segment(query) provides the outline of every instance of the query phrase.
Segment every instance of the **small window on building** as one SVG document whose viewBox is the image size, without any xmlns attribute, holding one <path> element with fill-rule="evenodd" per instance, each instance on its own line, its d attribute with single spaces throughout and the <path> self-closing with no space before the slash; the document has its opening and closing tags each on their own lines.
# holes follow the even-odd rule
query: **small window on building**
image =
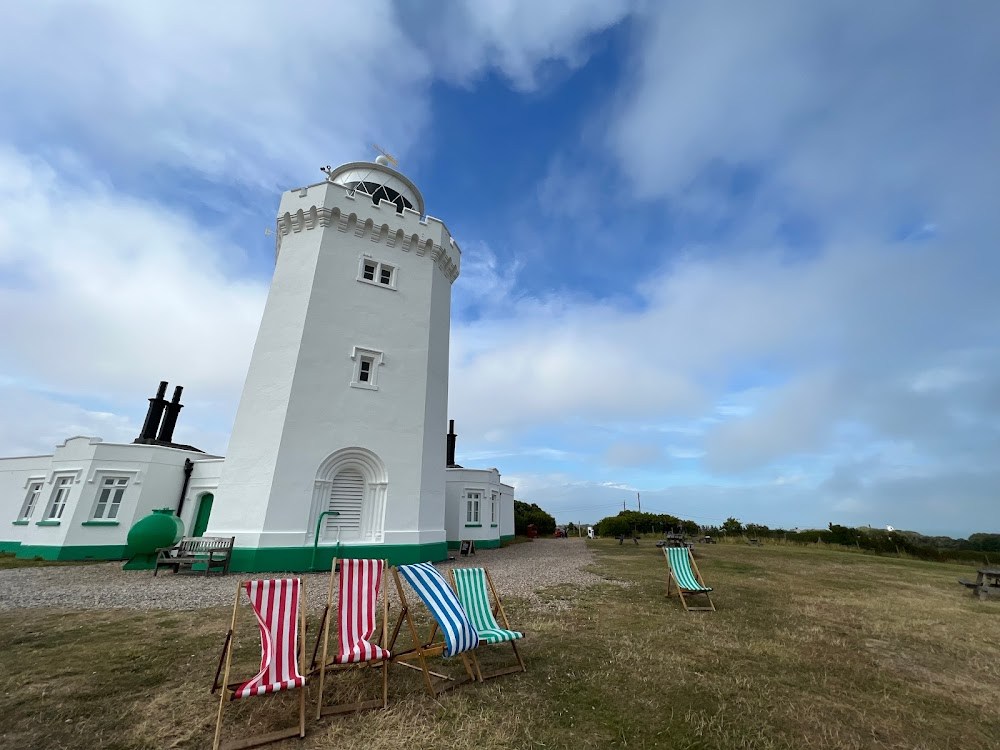
<svg viewBox="0 0 1000 750">
<path fill-rule="evenodd" d="M 352 354 L 352 359 L 355 363 L 353 371 L 351 386 L 365 389 L 378 390 L 377 380 L 379 367 L 383 362 L 383 355 L 381 351 L 355 347 Z"/>
<path fill-rule="evenodd" d="M 359 382 L 369 383 L 371 378 L 371 373 L 373 362 L 373 358 L 366 356 L 360 357 L 359 366 Z"/>
<path fill-rule="evenodd" d="M 57 520 L 61 518 L 69 495 L 70 494 L 73 477 L 60 477 L 57 481 L 47 515 L 47 520 Z"/>
<path fill-rule="evenodd" d="M 36 506 L 42 490 L 42 481 L 33 482 L 29 485 L 27 494 L 19 516 L 19 520 L 27 520 L 31 517 Z"/>
<path fill-rule="evenodd" d="M 380 264 L 380 273 L 379 280 L 381 284 L 389 286 L 392 281 L 394 268 L 385 264 Z"/>
<path fill-rule="evenodd" d="M 369 258 L 361 257 L 358 280 L 362 282 L 396 290 L 396 267 L 384 262 L 376 261 Z"/>
<path fill-rule="evenodd" d="M 497 502 L 498 496 L 496 492 L 491 492 L 491 523 L 497 523 L 496 514 Z"/>
<path fill-rule="evenodd" d="M 112 520 L 117 518 L 122 499 L 129 482 L 128 477 L 106 477 L 103 481 L 93 519 L 101 519 Z"/>
<path fill-rule="evenodd" d="M 466 523 L 480 523 L 480 509 L 481 493 L 476 491 L 467 491 L 467 516 Z"/>
</svg>

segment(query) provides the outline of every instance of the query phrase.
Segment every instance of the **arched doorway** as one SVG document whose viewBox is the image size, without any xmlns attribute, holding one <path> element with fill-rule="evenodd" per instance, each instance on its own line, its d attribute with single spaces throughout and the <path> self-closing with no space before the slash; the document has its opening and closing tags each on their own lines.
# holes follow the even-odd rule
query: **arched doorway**
<svg viewBox="0 0 1000 750">
<path fill-rule="evenodd" d="M 215 496 L 211 493 L 201 495 L 192 529 L 191 536 L 196 537 L 202 536 L 207 529 L 210 515 Z"/>
<path fill-rule="evenodd" d="M 385 503 L 388 483 L 384 465 L 377 455 L 367 449 L 352 447 L 335 452 L 321 463 L 316 476 L 312 511 L 311 532 L 315 533 L 318 523 L 319 543 L 381 543 L 383 535 Z"/>
</svg>

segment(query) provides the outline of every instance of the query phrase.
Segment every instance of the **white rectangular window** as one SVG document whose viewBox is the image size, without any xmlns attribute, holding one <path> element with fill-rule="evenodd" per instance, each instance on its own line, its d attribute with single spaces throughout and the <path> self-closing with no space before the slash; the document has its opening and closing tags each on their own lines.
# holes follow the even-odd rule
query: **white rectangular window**
<svg viewBox="0 0 1000 750">
<path fill-rule="evenodd" d="M 383 352 L 376 350 L 354 347 L 351 357 L 354 361 L 354 365 L 351 386 L 371 390 L 378 390 L 377 378 L 379 369 L 383 362 Z"/>
<path fill-rule="evenodd" d="M 482 493 L 475 491 L 467 491 L 467 518 L 466 523 L 480 523 L 480 504 Z"/>
<path fill-rule="evenodd" d="M 368 258 L 362 257 L 360 263 L 358 281 L 396 290 L 396 267 L 390 264 Z"/>
<path fill-rule="evenodd" d="M 47 520 L 56 520 L 61 518 L 69 495 L 71 490 L 71 485 L 73 481 L 73 477 L 60 477 L 57 481 L 50 504 L 48 513 L 46 517 Z"/>
<path fill-rule="evenodd" d="M 359 381 L 366 383 L 370 382 L 373 362 L 373 358 L 366 356 L 360 357 L 359 366 Z"/>
<path fill-rule="evenodd" d="M 43 482 L 31 482 L 28 488 L 28 492 L 21 509 L 19 520 L 27 520 L 31 517 L 42 490 Z"/>
<path fill-rule="evenodd" d="M 497 503 L 498 496 L 496 492 L 491 492 L 491 523 L 497 523 L 496 515 Z"/>
<path fill-rule="evenodd" d="M 127 477 L 107 477 L 103 480 L 93 518 L 100 519 L 112 520 L 117 518 L 120 506 L 129 481 Z"/>
</svg>

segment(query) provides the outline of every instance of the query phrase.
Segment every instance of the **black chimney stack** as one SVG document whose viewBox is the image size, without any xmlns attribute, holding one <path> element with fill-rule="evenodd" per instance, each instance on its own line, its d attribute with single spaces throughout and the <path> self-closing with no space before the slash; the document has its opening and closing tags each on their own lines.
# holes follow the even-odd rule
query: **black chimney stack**
<svg viewBox="0 0 1000 750">
<path fill-rule="evenodd" d="M 166 405 L 166 409 L 160 429 L 156 439 L 162 443 L 172 443 L 172 438 L 179 413 L 183 406 L 180 402 L 181 394 L 183 390 L 183 386 L 176 386 L 170 403 Z"/>
<path fill-rule="evenodd" d="M 454 431 L 454 420 L 449 420 L 449 432 L 447 436 L 447 468 L 462 468 L 461 466 L 455 463 L 455 452 L 457 435 Z"/>
<path fill-rule="evenodd" d="M 133 443 L 140 443 L 154 440 L 159 423 L 165 407 L 167 403 L 164 398 L 167 386 L 167 381 L 161 381 L 155 398 L 149 399 L 149 406 L 145 420 L 139 436 Z"/>
</svg>

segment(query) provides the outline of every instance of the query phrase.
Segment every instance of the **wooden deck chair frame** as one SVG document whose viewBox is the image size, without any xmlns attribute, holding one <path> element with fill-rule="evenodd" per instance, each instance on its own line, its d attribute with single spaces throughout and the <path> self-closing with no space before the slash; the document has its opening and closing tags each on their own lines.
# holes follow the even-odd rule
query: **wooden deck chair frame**
<svg viewBox="0 0 1000 750">
<path fill-rule="evenodd" d="M 433 671 L 428 667 L 427 659 L 442 656 L 447 646 L 446 640 L 434 641 L 440 627 L 435 619 L 427 640 L 421 639 L 412 615 L 403 584 L 397 566 L 392 566 L 392 572 L 402 608 L 389 641 L 389 649 L 392 655 L 391 662 L 412 669 L 422 671 L 428 691 L 434 699 L 445 691 L 464 684 L 477 681 L 478 672 L 474 670 L 475 662 L 469 658 L 469 652 L 462 652 L 458 655 L 461 659 L 467 675 L 459 678 Z M 395 644 L 404 622 L 407 624 L 413 645 L 409 650 L 396 651 Z M 418 661 L 419 665 L 411 664 L 410 661 Z"/>
<path fill-rule="evenodd" d="M 479 646 L 470 653 L 479 682 L 501 676 L 521 672 L 526 672 L 526 667 L 517 646 L 517 640 L 506 641 L 511 645 L 518 664 L 499 669 L 488 674 L 483 674 L 475 652 L 486 646 L 497 645 L 481 640 Z M 492 613 L 495 619 L 499 617 L 498 623 L 506 630 L 513 630 L 503 608 L 502 602 L 488 569 L 482 566 L 489 590 L 493 597 Z M 449 579 L 452 587 L 458 595 L 458 589 L 454 569 L 449 569 Z"/>
<path fill-rule="evenodd" d="M 716 611 L 714 604 L 710 596 L 710 591 L 700 591 L 682 588 L 671 563 L 667 547 L 662 547 L 663 553 L 667 561 L 668 569 L 667 594 L 668 598 L 674 595 L 673 587 L 686 611 Z M 690 548 L 686 548 L 687 557 L 696 581 L 702 586 L 707 588 Z M 702 595 L 708 600 L 708 606 L 692 606 L 688 604 L 685 594 L 689 597 Z"/>
<path fill-rule="evenodd" d="M 221 690 L 213 750 L 241 750 L 271 743 L 293 737 L 305 738 L 306 706 L 306 684 L 296 689 L 300 690 L 299 703 L 299 721 L 296 726 L 285 729 L 245 738 L 225 744 L 220 744 L 224 710 L 226 705 L 230 702 L 236 689 L 247 681 L 229 682 L 234 636 L 240 604 L 240 594 L 247 581 L 238 581 L 236 588 L 236 593 L 230 627 L 227 634 L 211 691 Z M 299 628 L 299 639 L 297 659 L 299 674 L 303 674 L 302 668 L 305 658 L 305 604 L 304 583 L 300 582 L 298 610 Z M 222 682 L 218 681 L 222 672 Z"/>
<path fill-rule="evenodd" d="M 338 558 L 332 560 L 327 600 L 310 666 L 310 675 L 319 674 L 316 719 L 329 715 L 342 714 L 371 709 L 385 709 L 388 704 L 388 669 L 390 660 L 386 658 L 357 663 L 343 664 L 330 663 L 328 659 L 328 649 L 329 633 L 335 588 L 336 570 Z M 326 672 L 329 670 L 337 672 L 368 668 L 380 668 L 382 672 L 382 698 L 356 702 L 324 705 L 323 700 Z M 377 645 L 387 650 L 388 622 L 388 597 L 387 580 L 389 572 L 388 560 L 382 559 L 383 568 L 380 589 L 382 600 L 382 617 L 381 630 Z M 318 653 L 322 643 L 322 654 Z"/>
</svg>

